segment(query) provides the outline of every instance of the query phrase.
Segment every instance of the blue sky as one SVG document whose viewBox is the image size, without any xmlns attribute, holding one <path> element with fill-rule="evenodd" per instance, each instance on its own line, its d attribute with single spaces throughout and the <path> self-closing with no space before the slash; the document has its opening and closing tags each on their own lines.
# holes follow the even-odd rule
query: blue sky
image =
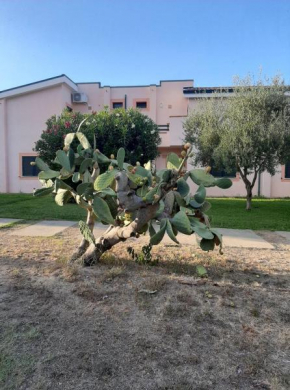
<svg viewBox="0 0 290 390">
<path fill-rule="evenodd" d="M 64 73 L 76 82 L 85 82 L 99 81 L 104 85 L 135 85 L 157 83 L 161 80 L 172 79 L 195 79 L 195 86 L 210 86 L 231 85 L 233 76 L 238 74 L 243 77 L 249 72 L 257 74 L 260 66 L 266 75 L 272 76 L 279 72 L 283 75 L 286 82 L 290 84 L 290 0 L 104 0 L 0 0 L 0 90 L 55 76 Z"/>
</svg>

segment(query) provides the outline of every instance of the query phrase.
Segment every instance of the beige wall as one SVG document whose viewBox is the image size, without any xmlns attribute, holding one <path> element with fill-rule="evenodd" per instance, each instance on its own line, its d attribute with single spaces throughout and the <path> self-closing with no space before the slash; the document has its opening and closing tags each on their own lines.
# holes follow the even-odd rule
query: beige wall
<svg viewBox="0 0 290 390">
<path fill-rule="evenodd" d="M 7 109 L 6 100 L 4 100 L 6 99 L 0 100 L 0 192 L 6 192 L 7 184 L 7 176 L 8 178 L 7 171 L 7 160 L 8 156 L 7 149 Z"/>
<path fill-rule="evenodd" d="M 191 86 L 193 82 L 173 82 L 161 82 L 161 87 L 157 87 L 157 124 L 165 124 L 170 122 L 169 118 L 173 116 L 186 116 L 187 114 L 188 99 L 184 97 L 183 92 L 183 87 Z"/>
<path fill-rule="evenodd" d="M 183 87 L 192 86 L 192 81 L 162 81 L 159 85 L 114 87 L 105 86 L 101 87 L 99 83 L 78 83 L 79 91 L 87 94 L 88 98 L 88 104 L 74 104 L 73 108 L 81 112 L 89 112 L 88 106 L 91 106 L 91 110 L 98 111 L 102 110 L 106 106 L 111 107 L 111 102 L 120 100 L 124 101 L 126 95 L 127 108 L 136 107 L 136 100 L 146 100 L 148 108 L 140 111 L 147 115 L 159 125 L 165 125 L 170 123 L 170 117 L 175 116 L 186 116 L 188 100 L 183 95 Z"/>
<path fill-rule="evenodd" d="M 278 172 L 272 177 L 271 184 L 271 197 L 290 197 L 290 179 L 284 179 L 283 174 L 284 170 L 283 167 L 279 167 Z"/>
<path fill-rule="evenodd" d="M 72 108 L 76 111 L 87 113 L 91 111 L 98 111 L 103 110 L 105 105 L 109 105 L 109 97 L 110 91 L 106 92 L 104 89 L 100 89 L 99 83 L 87 83 L 85 84 L 78 84 L 79 90 L 79 92 L 81 92 L 85 93 L 88 97 L 88 104 L 72 104 Z M 88 108 L 90 105 L 92 108 L 90 111 Z"/>
<path fill-rule="evenodd" d="M 70 94 L 62 84 L 54 87 L 48 88 L 42 90 L 5 99 L 6 101 L 6 131 L 7 137 L 5 149 L 7 153 L 7 164 L 6 169 L 8 173 L 8 181 L 6 182 L 1 180 L 0 189 L 1 192 L 32 192 L 33 188 L 39 188 L 40 184 L 37 178 L 22 178 L 19 160 L 20 154 L 33 155 L 32 151 L 35 142 L 39 139 L 42 132 L 45 128 L 45 121 L 52 115 L 61 113 Z M 2 168 L 1 174 L 5 179 L 5 173 Z M 2 138 L 5 130 L 1 129 Z M 2 108 L 4 104 L 3 99 L 1 103 Z"/>
</svg>

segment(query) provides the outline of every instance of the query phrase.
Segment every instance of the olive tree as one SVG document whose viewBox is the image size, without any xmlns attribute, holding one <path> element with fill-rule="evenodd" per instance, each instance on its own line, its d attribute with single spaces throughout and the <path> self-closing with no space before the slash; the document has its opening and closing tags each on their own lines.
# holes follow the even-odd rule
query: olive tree
<svg viewBox="0 0 290 390">
<path fill-rule="evenodd" d="M 215 96 L 209 99 L 202 99 L 197 110 L 191 112 L 184 124 L 185 136 L 186 141 L 192 142 L 198 149 L 194 163 L 225 169 L 228 173 L 236 170 L 245 184 L 247 200 L 246 209 L 251 210 L 252 191 L 259 174 L 266 171 L 274 176 L 277 164 L 284 164 L 290 160 L 290 121 L 289 98 L 287 94 L 287 89 L 278 76 L 270 82 L 265 83 L 260 80 L 254 83 L 251 77 L 244 79 L 236 78 L 234 92 L 225 97 Z"/>
<path fill-rule="evenodd" d="M 81 259 L 84 265 L 91 265 L 96 263 L 102 254 L 118 243 L 132 237 L 137 237 L 149 230 L 151 246 L 160 244 L 166 232 L 174 242 L 178 243 L 177 232 L 189 235 L 196 233 L 199 238 L 200 247 L 205 251 L 213 250 L 215 245 L 222 246 L 222 239 L 221 234 L 210 226 L 206 211 L 210 208 L 210 204 L 205 200 L 206 194 L 206 187 L 215 186 L 226 188 L 230 187 L 232 183 L 229 179 L 217 179 L 202 169 L 194 169 L 189 172 L 185 171 L 185 164 L 192 152 L 191 144 L 185 144 L 181 159 L 175 153 L 170 153 L 167 158 L 167 167 L 159 171 L 152 170 L 150 161 L 143 168 L 138 161 L 134 166 L 126 161 L 126 150 L 120 147 L 115 160 L 114 156 L 108 157 L 97 148 L 92 146 L 81 130 L 82 122 L 77 131 L 66 135 L 63 148 L 57 151 L 54 163 L 59 167 L 53 170 L 38 156 L 35 162 L 40 169 L 39 178 L 43 185 L 41 189 L 35 191 L 34 196 L 48 196 L 54 193 L 56 202 L 59 206 L 63 206 L 73 197 L 76 203 L 75 207 L 84 208 L 87 212 L 87 222 L 80 221 L 79 225 L 83 238 L 71 261 Z M 92 232 L 96 221 L 109 225 L 107 230 L 99 237 L 95 238 Z M 199 185 L 197 192 L 192 196 L 187 180 L 192 180 Z M 105 172 L 100 174 L 100 165 L 106 166 Z M 153 224 L 157 220 L 160 224 L 159 231 Z M 78 185 L 75 190 L 70 184 L 70 180 Z M 77 144 L 76 150 L 72 146 L 75 140 Z"/>
</svg>

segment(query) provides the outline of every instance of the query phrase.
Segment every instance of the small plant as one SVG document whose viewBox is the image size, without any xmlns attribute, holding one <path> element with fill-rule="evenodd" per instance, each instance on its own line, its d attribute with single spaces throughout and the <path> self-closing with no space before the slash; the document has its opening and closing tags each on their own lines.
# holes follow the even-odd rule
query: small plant
<svg viewBox="0 0 290 390">
<path fill-rule="evenodd" d="M 208 276 L 208 274 L 206 268 L 200 265 L 197 265 L 196 267 L 196 271 L 197 275 L 201 278 L 207 278 Z"/>
<path fill-rule="evenodd" d="M 158 256 L 155 260 L 153 260 L 151 251 L 152 249 L 152 245 L 150 244 L 142 247 L 141 252 L 137 253 L 135 251 L 132 247 L 128 247 L 127 250 L 127 251 L 131 256 L 134 261 L 139 264 L 155 265 L 158 264 L 159 260 Z"/>
</svg>

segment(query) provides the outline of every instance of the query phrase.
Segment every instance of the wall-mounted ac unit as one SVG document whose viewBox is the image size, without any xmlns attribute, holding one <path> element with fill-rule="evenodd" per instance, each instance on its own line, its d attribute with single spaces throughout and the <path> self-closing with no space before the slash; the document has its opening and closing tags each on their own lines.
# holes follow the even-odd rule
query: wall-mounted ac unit
<svg viewBox="0 0 290 390">
<path fill-rule="evenodd" d="M 76 93 L 72 93 L 72 102 L 75 103 L 86 103 L 88 102 L 88 98 L 86 94 L 84 93 L 74 92 Z"/>
</svg>

